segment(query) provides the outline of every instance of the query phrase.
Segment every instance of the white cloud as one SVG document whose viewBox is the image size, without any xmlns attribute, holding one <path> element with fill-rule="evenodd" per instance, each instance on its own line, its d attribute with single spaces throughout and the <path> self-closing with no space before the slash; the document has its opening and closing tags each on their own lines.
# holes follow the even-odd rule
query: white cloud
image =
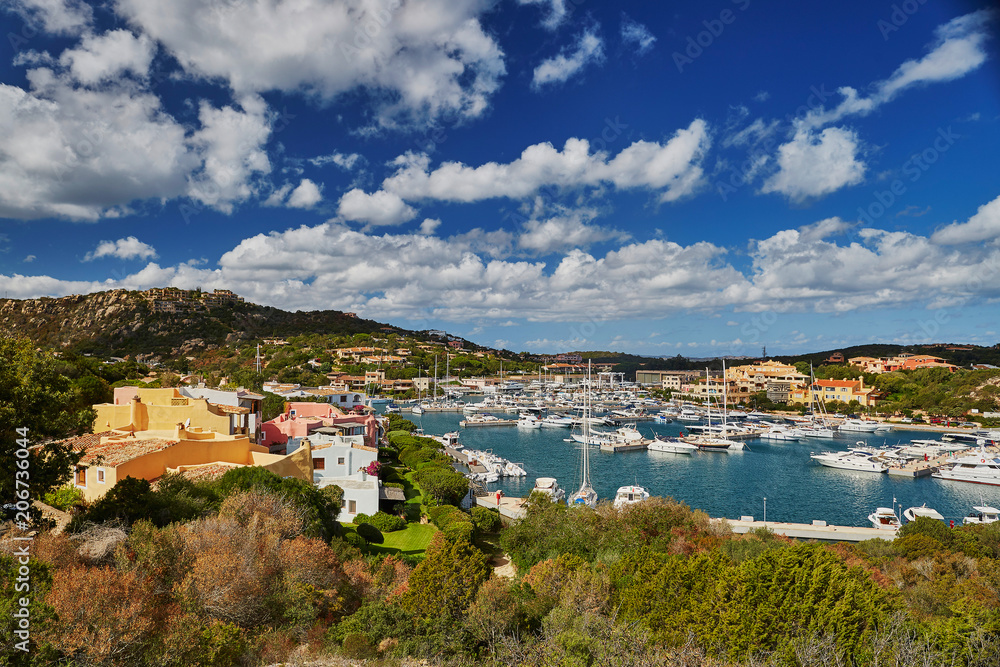
<svg viewBox="0 0 1000 667">
<path fill-rule="evenodd" d="M 657 39 L 649 30 L 646 26 L 638 22 L 623 14 L 621 26 L 621 37 L 624 44 L 633 48 L 638 55 L 642 55 L 651 50 Z"/>
<path fill-rule="evenodd" d="M 995 17 L 995 13 L 984 9 L 954 19 L 938 27 L 935 32 L 936 39 L 931 51 L 919 59 L 906 61 L 887 79 L 873 84 L 874 92 L 870 97 L 861 97 L 853 87 L 842 87 L 838 91 L 844 98 L 836 108 L 829 110 L 821 107 L 811 111 L 799 121 L 800 127 L 815 128 L 835 122 L 848 115 L 867 115 L 880 106 L 890 101 L 904 91 L 918 85 L 957 79 L 978 68 L 988 58 L 983 44 L 988 37 L 987 26 Z"/>
<path fill-rule="evenodd" d="M 583 32 L 576 41 L 575 48 L 571 51 L 564 50 L 561 54 L 542 61 L 535 69 L 533 73 L 532 88 L 538 90 L 545 86 L 564 82 L 582 70 L 586 66 L 603 62 L 604 56 L 603 41 L 594 30 L 590 29 Z"/>
<path fill-rule="evenodd" d="M 255 196 L 260 188 L 253 180 L 255 176 L 270 173 L 271 165 L 264 147 L 272 131 L 270 116 L 266 103 L 257 95 L 248 95 L 240 100 L 240 109 L 229 106 L 216 108 L 203 101 L 199 108 L 199 117 L 202 127 L 192 135 L 190 141 L 203 157 L 202 167 L 189 178 L 188 194 L 195 200 L 227 213 L 231 213 L 235 204 Z"/>
<path fill-rule="evenodd" d="M 287 206 L 294 208 L 301 208 L 306 209 L 311 208 L 322 200 L 321 188 L 309 179 L 303 179 L 300 183 L 291 193 L 287 202 Z"/>
<path fill-rule="evenodd" d="M 90 6 L 80 0 L 7 0 L 5 9 L 17 13 L 30 23 L 40 23 L 46 32 L 54 34 L 71 35 L 78 35 L 91 25 L 93 20 L 93 12 Z"/>
<path fill-rule="evenodd" d="M 956 245 L 989 241 L 996 243 L 1000 237 L 1000 197 L 979 207 L 976 213 L 966 222 L 955 222 L 936 231 L 931 237 L 932 242 L 941 245 Z"/>
<path fill-rule="evenodd" d="M 707 123 L 698 118 L 686 128 L 679 130 L 666 144 L 638 140 L 611 159 L 604 153 L 591 153 L 588 140 L 568 139 L 561 151 L 546 143 L 529 146 L 511 163 L 502 164 L 490 162 L 474 168 L 455 162 L 448 162 L 429 172 L 430 160 L 426 155 L 409 153 L 396 159 L 397 172 L 383 181 L 382 188 L 407 200 L 434 199 L 449 201 L 472 202 L 496 197 L 523 198 L 546 186 L 573 188 L 611 183 L 620 189 L 645 188 L 661 191 L 659 201 L 673 201 L 692 193 L 701 185 L 703 177 L 702 161 L 710 143 Z"/>
<path fill-rule="evenodd" d="M 85 85 L 92 85 L 118 76 L 125 72 L 132 72 L 135 76 L 142 77 L 146 76 L 155 51 L 155 45 L 146 35 L 137 37 L 128 31 L 118 29 L 99 36 L 86 35 L 77 48 L 64 51 L 59 58 L 60 64 L 67 68 L 75 79 Z"/>
<path fill-rule="evenodd" d="M 518 248 L 542 255 L 546 255 L 575 248 L 585 249 L 595 243 L 613 239 L 624 240 L 629 236 L 618 230 L 612 230 L 587 223 L 597 215 L 592 211 L 573 211 L 566 214 L 542 220 L 529 220 L 522 224 L 523 230 L 517 238 Z"/>
<path fill-rule="evenodd" d="M 415 210 L 409 206 L 397 195 L 391 192 L 379 191 L 369 194 L 360 189 L 356 188 L 346 193 L 341 197 L 338 208 L 338 215 L 346 220 L 362 222 L 372 226 L 398 225 L 413 219 L 417 214 Z"/>
<path fill-rule="evenodd" d="M 753 97 L 754 100 L 761 103 L 767 101 L 770 97 L 769 91 L 761 90 Z"/>
<path fill-rule="evenodd" d="M 346 154 L 337 152 L 331 154 L 316 157 L 308 160 L 312 165 L 321 167 L 331 163 L 345 170 L 350 170 L 363 158 L 357 153 Z"/>
<path fill-rule="evenodd" d="M 95 250 L 86 254 L 83 261 L 88 261 L 108 257 L 113 257 L 124 260 L 135 259 L 153 259 L 158 255 L 153 247 L 139 240 L 133 235 L 113 241 L 101 241 Z"/>
<path fill-rule="evenodd" d="M 540 5 L 547 6 L 547 13 L 542 22 L 542 26 L 550 30 L 556 29 L 563 21 L 568 13 L 568 9 L 566 5 L 566 0 L 518 0 L 518 4 L 523 5 Z"/>
<path fill-rule="evenodd" d="M 799 129 L 791 141 L 780 146 L 778 150 L 777 162 L 779 171 L 766 180 L 760 192 L 765 193 L 778 192 L 797 202 L 831 193 L 843 187 L 860 183 L 863 179 L 866 167 L 857 157 L 858 139 L 854 132 L 841 128 L 827 128 L 818 133 Z"/>
<path fill-rule="evenodd" d="M 22 261 L 25 263 L 30 263 L 34 261 L 37 257 L 32 254 L 28 254 Z"/>
<path fill-rule="evenodd" d="M 432 235 L 441 224 L 442 220 L 428 218 L 421 222 L 419 229 L 420 233 L 426 235 Z"/>
<path fill-rule="evenodd" d="M 238 95 L 267 91 L 300 92 L 328 101 L 357 88 L 365 88 L 378 100 L 379 122 L 389 125 L 410 120 L 420 122 L 452 113 L 457 119 L 478 117 L 485 111 L 505 72 L 502 52 L 493 38 L 484 32 L 478 17 L 493 6 L 483 0 L 427 0 L 418 4 L 391 0 L 346 0 L 334 3 L 323 0 L 259 0 L 255 2 L 207 3 L 202 0 L 115 0 L 118 12 L 162 44 L 189 74 L 208 80 L 224 79 Z"/>
</svg>

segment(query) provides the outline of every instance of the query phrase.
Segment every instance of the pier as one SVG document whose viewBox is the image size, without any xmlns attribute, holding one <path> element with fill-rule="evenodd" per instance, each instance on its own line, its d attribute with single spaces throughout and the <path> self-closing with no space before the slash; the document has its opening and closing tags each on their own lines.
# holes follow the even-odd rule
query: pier
<svg viewBox="0 0 1000 667">
<path fill-rule="evenodd" d="M 739 534 L 744 534 L 761 528 L 765 528 L 776 534 L 797 539 L 811 539 L 827 541 L 859 542 L 876 538 L 892 541 L 896 536 L 896 531 L 869 527 L 858 527 L 829 525 L 824 521 L 815 520 L 810 524 L 791 523 L 767 521 L 755 521 L 752 516 L 746 516 L 737 521 L 724 518 L 710 519 L 714 523 L 720 523 L 729 525 L 733 532 Z"/>
<path fill-rule="evenodd" d="M 526 512 L 523 507 L 525 498 L 501 496 L 499 507 L 497 503 L 495 493 L 483 496 L 476 496 L 475 501 L 478 506 L 486 507 L 492 509 L 498 509 L 501 517 L 512 521 L 524 518 Z"/>
<path fill-rule="evenodd" d="M 517 420 L 507 420 L 500 419 L 496 420 L 481 421 L 473 420 L 463 420 L 459 422 L 459 427 L 479 427 L 502 426 L 513 426 L 517 424 Z"/>
</svg>

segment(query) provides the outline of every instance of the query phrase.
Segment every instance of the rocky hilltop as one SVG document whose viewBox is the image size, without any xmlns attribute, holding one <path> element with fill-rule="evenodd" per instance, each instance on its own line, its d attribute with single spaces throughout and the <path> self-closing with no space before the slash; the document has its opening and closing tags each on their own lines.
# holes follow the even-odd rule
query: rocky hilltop
<svg viewBox="0 0 1000 667">
<path fill-rule="evenodd" d="M 335 334 L 369 333 L 388 326 L 339 311 L 313 311 L 291 312 L 241 301 L 230 302 L 221 305 L 188 307 L 175 312 L 158 312 L 144 292 L 112 290 L 85 295 L 21 300 L 0 298 L 0 330 L 28 337 L 39 345 L 101 355 L 143 355 L 173 357 L 200 348 L 210 349 L 235 340 L 299 335 L 308 333 Z"/>
</svg>

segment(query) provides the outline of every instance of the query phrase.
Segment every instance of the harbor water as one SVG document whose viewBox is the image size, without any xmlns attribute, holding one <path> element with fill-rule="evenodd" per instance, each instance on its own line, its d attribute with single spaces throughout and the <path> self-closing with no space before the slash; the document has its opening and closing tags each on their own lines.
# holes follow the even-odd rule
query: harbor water
<svg viewBox="0 0 1000 667">
<path fill-rule="evenodd" d="M 747 452 L 697 452 L 687 455 L 642 451 L 611 453 L 590 447 L 591 482 L 602 500 L 612 499 L 620 485 L 641 484 L 654 496 L 668 496 L 715 517 L 735 519 L 748 515 L 762 521 L 766 499 L 766 519 L 772 521 L 811 523 L 814 519 L 845 526 L 868 526 L 867 516 L 878 507 L 909 507 L 925 503 L 959 526 L 974 504 L 1000 505 L 1000 487 L 940 480 L 929 477 L 913 478 L 827 468 L 810 459 L 810 452 L 844 451 L 860 441 L 872 446 L 894 445 L 916 439 L 940 439 L 940 435 L 896 429 L 887 433 L 843 433 L 832 439 L 812 438 L 798 442 L 747 440 Z M 491 492 L 501 488 L 507 496 L 528 496 L 537 477 L 555 477 L 569 495 L 581 486 L 581 445 L 570 441 L 570 428 L 523 429 L 515 426 L 459 428 L 462 413 L 426 413 L 420 416 L 403 414 L 430 434 L 460 431 L 460 441 L 467 449 L 486 450 L 521 465 L 529 474 L 524 478 L 508 478 L 487 486 Z M 647 439 L 654 434 L 676 436 L 684 429 L 684 424 L 640 422 L 638 428 Z"/>
</svg>

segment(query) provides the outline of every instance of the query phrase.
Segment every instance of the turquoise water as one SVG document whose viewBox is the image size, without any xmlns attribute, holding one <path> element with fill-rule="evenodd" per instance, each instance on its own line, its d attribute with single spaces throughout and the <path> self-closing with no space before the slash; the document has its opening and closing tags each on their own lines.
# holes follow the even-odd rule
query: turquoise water
<svg viewBox="0 0 1000 667">
<path fill-rule="evenodd" d="M 860 440 L 876 446 L 918 439 L 935 439 L 940 437 L 926 432 L 894 430 L 886 434 L 854 434 L 797 442 L 747 441 L 749 451 L 724 453 L 705 452 L 683 455 L 641 451 L 610 454 L 590 447 L 591 481 L 601 499 L 611 499 L 619 486 L 638 483 L 655 496 L 670 496 L 714 517 L 738 518 L 746 514 L 762 520 L 765 496 L 768 521 L 810 522 L 816 518 L 837 525 L 868 526 L 867 517 L 877 506 L 892 507 L 894 497 L 903 508 L 925 503 L 958 525 L 974 504 L 1000 505 L 1000 487 L 945 481 L 926 477 L 917 479 L 826 468 L 809 459 L 809 453 L 827 450 L 845 450 Z M 458 430 L 465 448 L 490 450 L 525 467 L 527 478 L 502 480 L 489 486 L 490 490 L 502 489 L 507 496 L 526 496 L 530 491 L 536 477 L 554 476 L 569 495 L 581 485 L 581 452 L 578 443 L 563 442 L 569 437 L 570 429 L 499 427 L 458 428 L 461 413 L 426 413 L 420 417 L 403 414 L 420 425 L 428 435 Z M 643 434 L 677 435 L 684 425 L 641 422 L 637 425 Z"/>
</svg>

